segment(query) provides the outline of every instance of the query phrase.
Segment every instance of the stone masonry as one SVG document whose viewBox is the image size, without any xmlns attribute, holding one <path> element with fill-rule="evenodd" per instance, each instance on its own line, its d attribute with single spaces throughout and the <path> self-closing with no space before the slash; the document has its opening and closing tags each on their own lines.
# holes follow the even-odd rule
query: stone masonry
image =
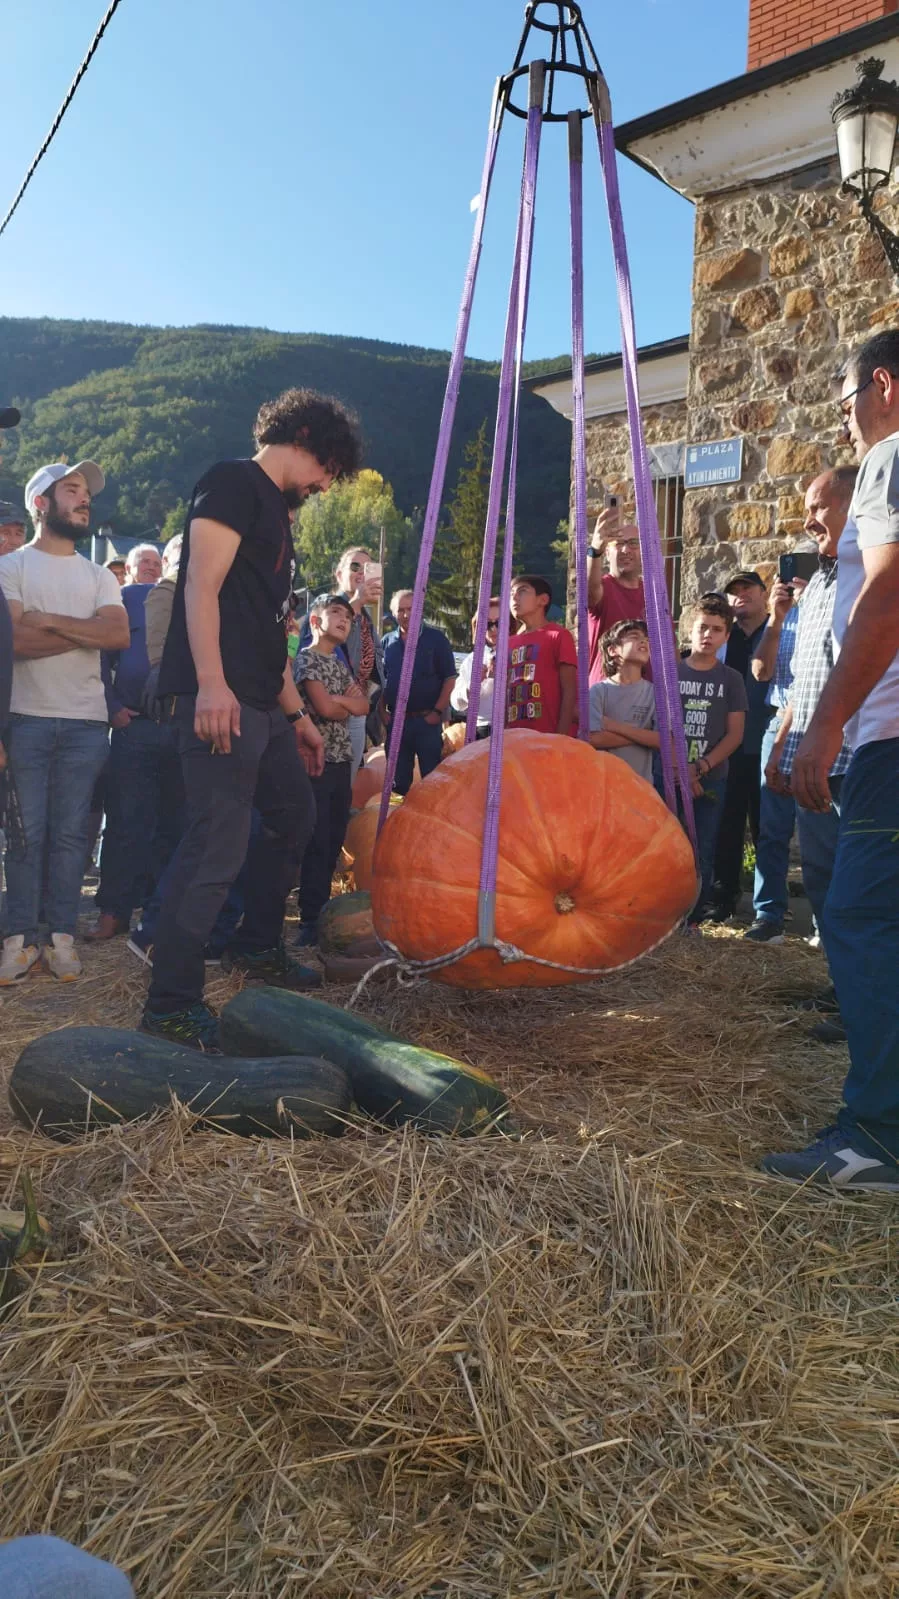
<svg viewBox="0 0 899 1599">
<path fill-rule="evenodd" d="M 685 604 L 705 588 L 718 586 L 735 567 L 753 567 L 770 577 L 779 554 L 803 535 L 803 492 L 821 469 L 855 460 L 841 433 L 834 376 L 850 351 L 875 330 L 899 320 L 899 300 L 879 243 L 858 213 L 854 200 L 840 194 L 836 160 L 763 185 L 705 199 L 697 204 L 688 404 L 688 443 L 743 435 L 744 461 L 742 482 L 687 492 L 684 503 L 682 593 Z M 885 221 L 896 228 L 895 207 L 885 206 Z"/>
</svg>

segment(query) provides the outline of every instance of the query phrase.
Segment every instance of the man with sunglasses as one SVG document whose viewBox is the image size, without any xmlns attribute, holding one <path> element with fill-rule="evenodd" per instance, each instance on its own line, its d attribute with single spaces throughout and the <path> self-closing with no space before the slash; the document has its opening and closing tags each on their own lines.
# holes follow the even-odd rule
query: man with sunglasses
<svg viewBox="0 0 899 1599">
<path fill-rule="evenodd" d="M 632 524 L 621 524 L 618 506 L 610 506 L 598 516 L 588 552 L 589 681 L 591 685 L 604 678 L 603 655 L 600 642 L 602 635 L 619 622 L 626 620 L 645 620 L 645 596 L 642 576 L 638 528 Z M 603 573 L 603 558 L 607 554 L 609 572 Z"/>
<path fill-rule="evenodd" d="M 869 339 L 849 360 L 842 376 L 841 421 L 861 467 L 841 540 L 832 627 L 834 664 L 792 763 L 792 789 L 798 805 L 823 815 L 832 807 L 830 777 L 845 735 L 853 753 L 840 793 L 840 826 L 832 877 L 823 912 L 823 936 L 849 1048 L 850 1066 L 837 1119 L 803 1151 L 765 1156 L 761 1169 L 785 1180 L 834 1188 L 899 1193 L 899 1010 L 895 993 L 899 956 L 899 330 L 888 330 Z"/>
<path fill-rule="evenodd" d="M 477 738 L 488 738 L 492 727 L 496 647 L 501 603 L 498 595 L 489 599 L 488 619 L 483 661 L 481 665 L 477 720 Z M 450 706 L 453 711 L 466 718 L 473 689 L 471 685 L 479 680 L 474 668 L 474 651 L 460 660 L 457 679 L 450 697 Z M 477 610 L 471 622 L 472 639 L 475 638 L 478 621 Z"/>
</svg>

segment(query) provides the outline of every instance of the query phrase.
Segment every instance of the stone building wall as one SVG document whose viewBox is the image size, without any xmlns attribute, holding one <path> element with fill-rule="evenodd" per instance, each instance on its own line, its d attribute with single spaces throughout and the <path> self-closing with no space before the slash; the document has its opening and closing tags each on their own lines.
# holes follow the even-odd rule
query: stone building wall
<svg viewBox="0 0 899 1599">
<path fill-rule="evenodd" d="M 744 436 L 744 475 L 738 484 L 688 491 L 684 502 L 682 591 L 685 602 L 705 588 L 717 586 L 733 567 L 756 567 L 768 577 L 779 554 L 803 533 L 803 493 L 820 469 L 855 460 L 841 433 L 833 376 L 851 349 L 880 327 L 899 321 L 899 300 L 879 243 L 858 213 L 854 200 L 840 194 L 836 160 L 750 189 L 700 200 L 696 210 L 693 298 L 688 399 L 688 442 Z M 884 207 L 885 221 L 896 227 L 895 207 Z"/>
<path fill-rule="evenodd" d="M 585 427 L 588 477 L 588 503 L 592 509 L 601 508 L 605 490 L 620 496 L 624 510 L 633 514 L 633 474 L 626 412 L 617 412 L 588 420 Z M 687 436 L 687 400 L 678 400 L 641 409 L 647 447 L 683 443 Z"/>
</svg>

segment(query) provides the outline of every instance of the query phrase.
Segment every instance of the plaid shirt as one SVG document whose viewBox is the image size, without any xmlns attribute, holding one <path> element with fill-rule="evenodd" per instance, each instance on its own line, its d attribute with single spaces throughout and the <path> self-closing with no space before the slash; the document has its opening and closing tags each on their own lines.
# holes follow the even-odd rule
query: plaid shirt
<svg viewBox="0 0 899 1599">
<path fill-rule="evenodd" d="M 804 593 L 799 609 L 795 650 L 792 661 L 793 688 L 790 700 L 792 707 L 792 722 L 779 763 L 780 770 L 787 777 L 791 772 L 797 748 L 809 725 L 834 664 L 832 623 L 837 581 L 837 559 L 822 557 L 818 572 L 813 575 Z M 845 740 L 829 775 L 836 776 L 845 773 L 851 758 L 851 751 Z"/>
</svg>

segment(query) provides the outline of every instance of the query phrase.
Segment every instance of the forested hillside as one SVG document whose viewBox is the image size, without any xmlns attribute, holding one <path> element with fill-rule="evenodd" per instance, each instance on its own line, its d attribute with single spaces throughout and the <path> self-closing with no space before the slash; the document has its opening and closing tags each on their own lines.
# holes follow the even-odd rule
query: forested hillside
<svg viewBox="0 0 899 1599">
<path fill-rule="evenodd" d="M 310 386 L 339 397 L 359 414 L 366 440 L 366 462 L 392 484 L 397 507 L 412 518 L 426 500 L 448 361 L 447 352 L 342 337 L 208 326 L 162 329 L 121 324 L 0 318 L 0 404 L 16 404 L 23 411 L 21 428 L 0 438 L 0 497 L 20 496 L 24 481 L 41 462 L 91 455 L 104 466 L 108 487 L 97 504 L 97 516 L 119 532 L 136 534 L 158 528 L 205 468 L 218 458 L 251 453 L 251 424 L 260 401 L 289 386 Z M 525 391 L 522 398 L 518 514 L 522 566 L 551 567 L 550 543 L 568 508 L 570 427 L 547 403 Z M 474 437 L 486 416 L 491 433 L 497 388 L 496 368 L 487 363 L 469 362 L 464 378 L 445 494 L 451 494 L 466 443 Z"/>
</svg>

